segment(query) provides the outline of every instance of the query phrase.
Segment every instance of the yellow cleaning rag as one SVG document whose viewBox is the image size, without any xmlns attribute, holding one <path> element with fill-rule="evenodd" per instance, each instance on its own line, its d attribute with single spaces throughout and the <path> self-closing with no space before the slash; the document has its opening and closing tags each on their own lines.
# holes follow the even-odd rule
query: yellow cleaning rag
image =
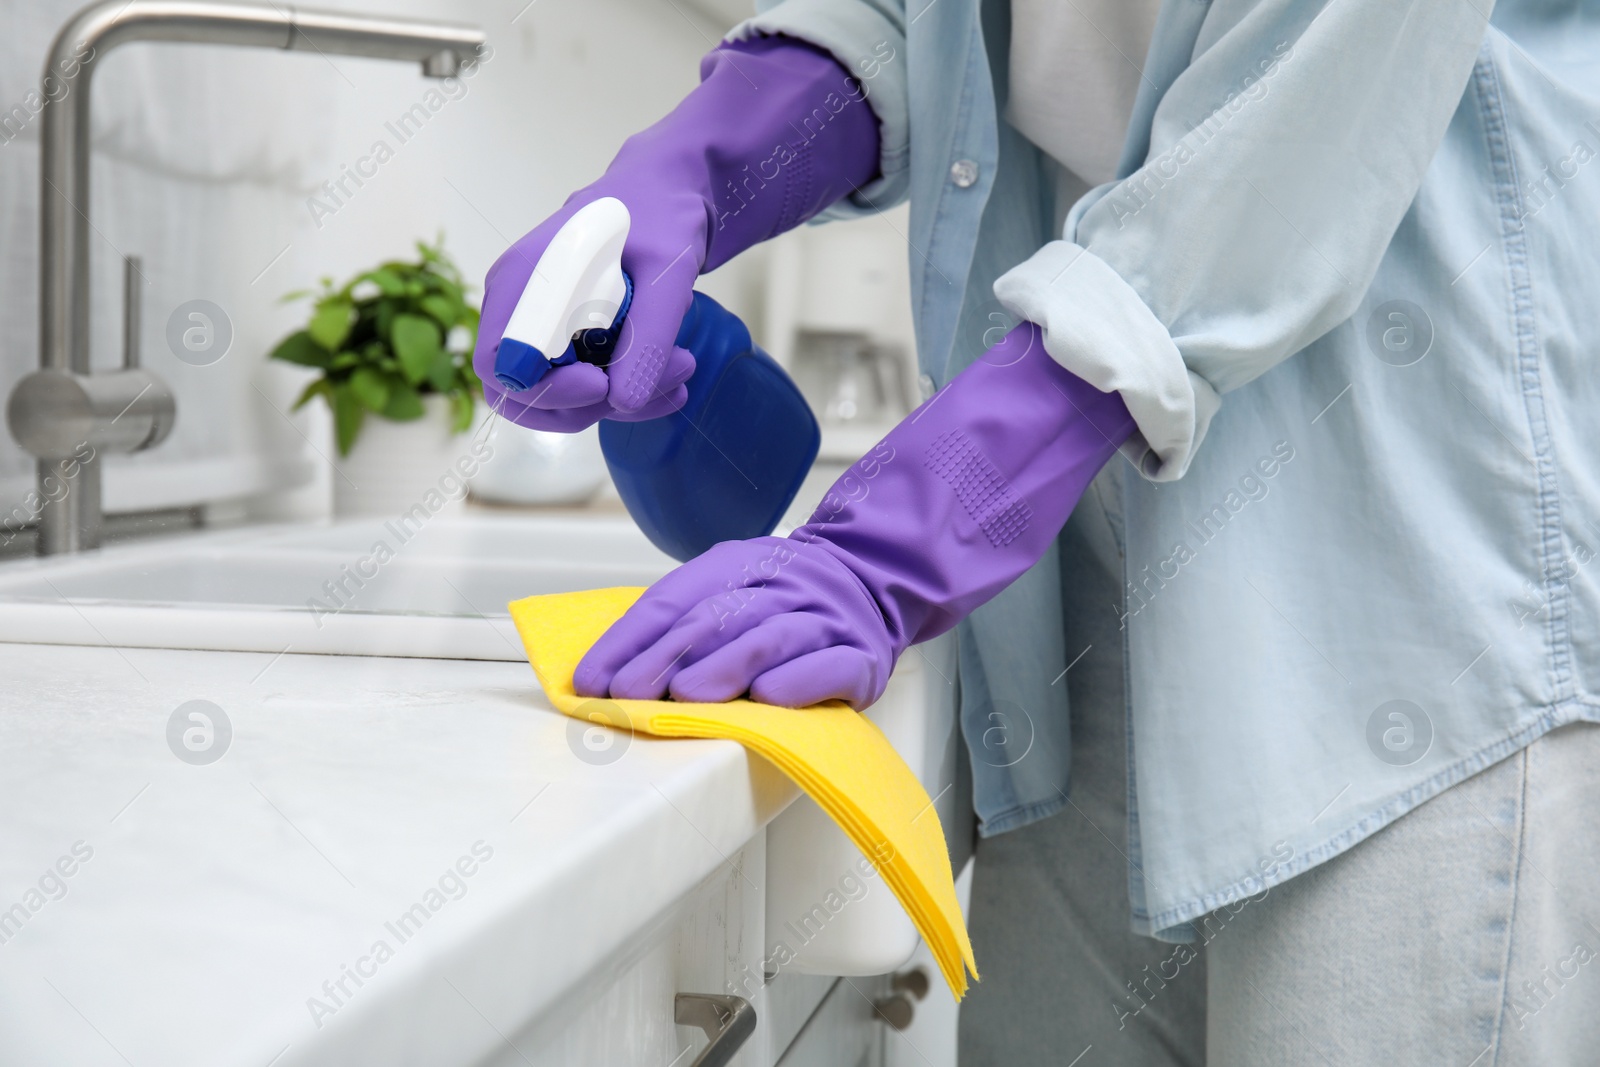
<svg viewBox="0 0 1600 1067">
<path fill-rule="evenodd" d="M 839 701 L 796 710 L 742 700 L 713 704 L 636 700 L 594 701 L 574 693 L 573 672 L 584 654 L 644 591 L 635 587 L 529 597 L 508 606 L 536 675 L 550 702 L 567 715 L 615 725 L 619 708 L 632 730 L 663 737 L 734 739 L 775 765 L 821 806 L 878 869 L 931 950 L 949 986 L 959 1000 L 967 989 L 967 972 L 978 978 L 974 958 L 956 895 L 943 832 L 928 793 L 875 724 Z"/>
</svg>

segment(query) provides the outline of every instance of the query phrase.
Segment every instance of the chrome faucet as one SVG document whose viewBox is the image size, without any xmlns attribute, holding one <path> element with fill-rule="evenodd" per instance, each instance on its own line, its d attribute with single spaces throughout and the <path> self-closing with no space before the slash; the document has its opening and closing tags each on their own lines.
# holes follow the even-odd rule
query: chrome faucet
<svg viewBox="0 0 1600 1067">
<path fill-rule="evenodd" d="M 282 5 L 202 0 L 104 0 L 80 10 L 58 33 L 46 58 L 46 76 L 63 87 L 44 108 L 41 127 L 40 368 L 16 385 L 7 408 L 12 435 L 38 462 L 39 496 L 48 501 L 39 512 L 39 553 L 50 554 L 79 551 L 99 546 L 102 526 L 101 457 L 105 452 L 132 452 L 155 446 L 167 436 L 175 416 L 175 399 L 166 384 L 139 364 L 135 339 L 118 371 L 90 373 L 89 348 L 90 81 L 94 70 L 110 50 L 133 41 L 187 42 L 259 47 L 419 62 L 426 77 L 451 77 L 476 60 L 485 39 L 478 28 L 454 24 L 297 9 Z M 137 261 L 129 259 L 125 319 L 137 330 Z"/>
</svg>

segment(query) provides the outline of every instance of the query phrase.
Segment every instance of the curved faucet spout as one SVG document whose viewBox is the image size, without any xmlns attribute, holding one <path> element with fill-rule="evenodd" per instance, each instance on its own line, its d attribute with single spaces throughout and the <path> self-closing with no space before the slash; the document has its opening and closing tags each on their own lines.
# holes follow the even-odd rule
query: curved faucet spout
<svg viewBox="0 0 1600 1067">
<path fill-rule="evenodd" d="M 186 42 L 256 47 L 418 62 L 426 76 L 449 77 L 477 59 L 486 38 L 478 28 L 456 24 L 299 9 L 283 5 L 203 0 L 105 0 L 80 10 L 58 33 L 46 59 L 45 78 L 52 91 L 41 124 L 40 369 L 89 375 L 90 243 L 90 79 L 105 54 L 122 44 L 138 41 Z M 96 547 L 101 525 L 98 472 L 86 470 L 84 480 L 40 514 L 40 552 L 47 554 Z M 41 463 L 41 477 L 59 473 Z"/>
</svg>

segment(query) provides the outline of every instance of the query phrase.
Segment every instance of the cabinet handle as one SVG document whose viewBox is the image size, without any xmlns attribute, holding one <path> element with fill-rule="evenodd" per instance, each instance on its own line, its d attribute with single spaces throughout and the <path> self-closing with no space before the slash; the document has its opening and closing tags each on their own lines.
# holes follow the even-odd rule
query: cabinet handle
<svg viewBox="0 0 1600 1067">
<path fill-rule="evenodd" d="M 897 993 L 891 996 L 879 998 L 873 1001 L 873 1008 L 878 1018 L 895 1031 L 904 1031 L 910 1026 L 914 1018 L 915 1008 L 913 1001 L 903 993 Z"/>
<path fill-rule="evenodd" d="M 694 1026 L 702 1030 L 710 1040 L 710 1044 L 690 1067 L 725 1067 L 755 1030 L 757 1021 L 755 1010 L 747 1000 L 738 996 L 705 994 L 680 994 L 675 996 L 675 1022 L 680 1025 Z"/>
<path fill-rule="evenodd" d="M 907 994 L 912 1000 L 920 1002 L 927 996 L 931 985 L 928 972 L 925 967 L 919 965 L 910 970 L 893 975 L 891 987 L 894 992 Z"/>
</svg>

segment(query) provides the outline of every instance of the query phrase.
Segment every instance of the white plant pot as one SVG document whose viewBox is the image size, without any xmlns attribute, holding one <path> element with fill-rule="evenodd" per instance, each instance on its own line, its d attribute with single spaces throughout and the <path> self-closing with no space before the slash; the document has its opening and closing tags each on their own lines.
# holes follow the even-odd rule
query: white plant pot
<svg viewBox="0 0 1600 1067">
<path fill-rule="evenodd" d="M 497 418 L 485 441 L 493 452 L 471 484 L 474 499 L 505 505 L 572 505 L 587 502 L 609 478 L 599 440 L 598 425 L 569 434 L 528 429 Z"/>
<path fill-rule="evenodd" d="M 368 413 L 349 455 L 335 458 L 333 479 L 334 515 L 340 517 L 401 515 L 421 503 L 431 515 L 459 511 L 464 505 L 468 481 L 482 466 L 484 443 L 471 433 L 452 434 L 448 401 L 443 395 L 431 394 L 423 396 L 424 416 L 413 421 L 397 422 Z"/>
</svg>

